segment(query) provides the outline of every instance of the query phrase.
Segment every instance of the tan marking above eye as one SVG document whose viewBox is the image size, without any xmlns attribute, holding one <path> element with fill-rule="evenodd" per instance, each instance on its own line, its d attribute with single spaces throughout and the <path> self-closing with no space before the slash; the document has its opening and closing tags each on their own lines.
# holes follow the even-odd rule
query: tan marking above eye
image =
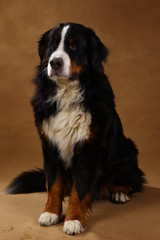
<svg viewBox="0 0 160 240">
<path fill-rule="evenodd" d="M 56 48 L 57 46 L 57 40 L 53 38 L 53 39 L 50 44 L 50 48 L 53 49 L 51 48 Z"/>
<path fill-rule="evenodd" d="M 58 34 L 54 34 L 53 38 L 54 40 L 58 40 Z"/>
<path fill-rule="evenodd" d="M 67 40 L 69 49 L 73 51 L 75 51 L 77 48 L 77 46 L 74 42 L 73 38 L 71 37 L 70 36 Z"/>
<path fill-rule="evenodd" d="M 72 38 L 68 38 L 68 43 L 73 43 L 73 39 Z"/>
<path fill-rule="evenodd" d="M 58 34 L 55 33 L 53 36 L 53 39 L 51 45 L 54 47 L 58 46 L 57 45 L 58 38 Z"/>
</svg>

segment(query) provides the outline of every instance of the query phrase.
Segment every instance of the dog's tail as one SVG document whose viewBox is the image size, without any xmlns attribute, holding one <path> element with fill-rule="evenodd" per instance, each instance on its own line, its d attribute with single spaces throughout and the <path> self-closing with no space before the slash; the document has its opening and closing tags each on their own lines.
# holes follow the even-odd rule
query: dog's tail
<svg viewBox="0 0 160 240">
<path fill-rule="evenodd" d="M 40 169 L 35 169 L 37 170 L 34 170 L 23 172 L 14 179 L 12 181 L 8 186 L 5 191 L 6 194 L 15 194 L 26 193 L 41 192 L 45 192 L 46 190 L 46 181 L 45 177 L 44 170 Z"/>
</svg>

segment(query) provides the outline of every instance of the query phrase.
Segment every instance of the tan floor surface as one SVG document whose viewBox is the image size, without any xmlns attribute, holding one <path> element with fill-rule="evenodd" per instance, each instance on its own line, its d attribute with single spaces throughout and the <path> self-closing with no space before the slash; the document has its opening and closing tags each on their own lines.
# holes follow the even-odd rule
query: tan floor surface
<svg viewBox="0 0 160 240">
<path fill-rule="evenodd" d="M 98 202 L 93 205 L 93 215 L 87 218 L 87 222 L 86 231 L 80 235 L 74 236 L 73 238 L 89 240 L 99 240 L 97 239 L 108 240 L 159 240 L 160 234 L 160 189 L 146 187 L 144 193 L 139 193 L 132 197 L 132 201 L 123 205 L 116 205 L 109 202 Z M 0 195 L 0 239 L 7 240 L 48 240 L 71 239 L 71 236 L 68 236 L 62 231 L 63 227 L 63 223 L 54 226 L 44 227 L 39 226 L 38 222 L 38 218 L 44 206 L 47 194 L 43 193 L 35 193 L 35 194 L 11 196 Z M 64 213 L 66 212 L 66 208 L 68 201 L 66 200 L 64 204 Z"/>
</svg>

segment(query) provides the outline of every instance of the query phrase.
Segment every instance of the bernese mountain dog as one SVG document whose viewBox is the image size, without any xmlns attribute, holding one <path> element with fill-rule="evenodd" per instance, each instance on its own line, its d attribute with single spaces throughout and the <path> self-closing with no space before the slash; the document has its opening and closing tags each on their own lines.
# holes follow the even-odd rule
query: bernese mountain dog
<svg viewBox="0 0 160 240">
<path fill-rule="evenodd" d="M 71 23 L 65 23 L 57 26 L 44 33 L 40 39 L 38 48 L 40 61 L 34 81 L 36 88 L 34 96 L 31 103 L 34 111 L 35 122 L 42 144 L 44 160 L 44 170 L 39 169 L 27 172 L 24 172 L 14 179 L 8 187 L 6 192 L 12 194 L 48 191 L 48 199 L 43 212 L 39 218 L 40 225 L 45 226 L 56 224 L 60 221 L 62 212 L 62 202 L 65 196 L 70 196 L 68 208 L 65 218 L 63 229 L 65 233 L 72 235 L 79 234 L 85 230 L 85 215 L 94 200 L 110 199 L 113 203 L 127 203 L 130 199 L 130 195 L 135 192 L 141 190 L 144 182 L 144 173 L 139 169 L 137 159 L 138 151 L 133 141 L 124 135 L 121 122 L 115 108 L 114 95 L 107 77 L 105 74 L 103 65 L 109 55 L 109 51 L 100 40 L 92 29 L 79 24 Z"/>
</svg>

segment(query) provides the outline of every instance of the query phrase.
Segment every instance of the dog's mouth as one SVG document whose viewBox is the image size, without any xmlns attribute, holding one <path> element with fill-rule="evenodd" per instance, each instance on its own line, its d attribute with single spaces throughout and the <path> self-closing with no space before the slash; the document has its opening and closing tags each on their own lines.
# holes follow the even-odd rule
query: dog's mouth
<svg viewBox="0 0 160 240">
<path fill-rule="evenodd" d="M 64 75 L 63 71 L 55 70 L 57 71 L 53 70 L 49 73 L 49 77 L 54 80 L 63 79 L 68 79 L 69 78 L 65 73 Z"/>
<path fill-rule="evenodd" d="M 75 72 L 70 73 L 69 75 L 63 73 L 65 72 L 58 70 L 54 71 L 56 70 L 52 70 L 48 75 L 50 79 L 51 78 L 53 80 L 57 80 L 61 79 L 60 80 L 64 79 L 65 80 L 69 80 L 73 81 L 78 79 L 79 77 L 79 73 Z"/>
</svg>

